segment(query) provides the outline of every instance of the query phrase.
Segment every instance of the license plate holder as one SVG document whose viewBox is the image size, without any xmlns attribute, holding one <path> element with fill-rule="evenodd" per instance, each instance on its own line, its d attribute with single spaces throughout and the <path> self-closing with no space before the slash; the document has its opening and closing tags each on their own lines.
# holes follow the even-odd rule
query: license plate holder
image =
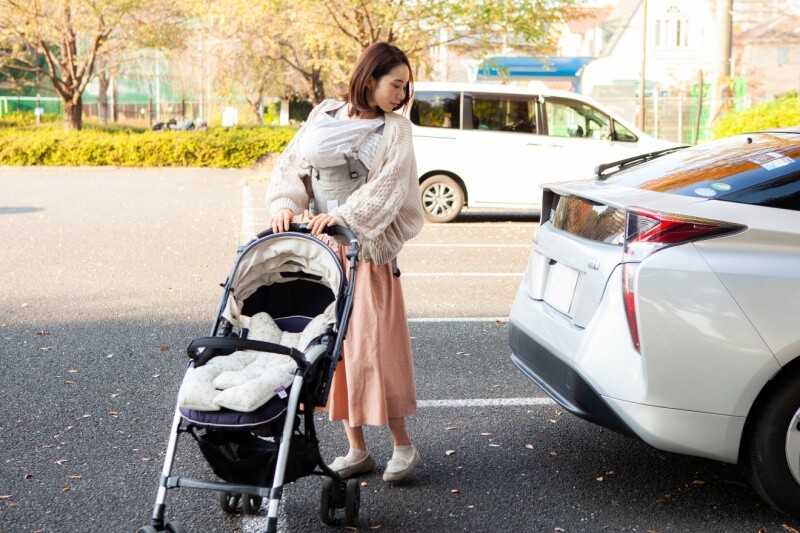
<svg viewBox="0 0 800 533">
<path fill-rule="evenodd" d="M 577 284 L 579 277 L 579 272 L 560 263 L 550 265 L 544 296 L 544 301 L 557 310 L 562 313 L 571 316 L 569 313 Z"/>
</svg>

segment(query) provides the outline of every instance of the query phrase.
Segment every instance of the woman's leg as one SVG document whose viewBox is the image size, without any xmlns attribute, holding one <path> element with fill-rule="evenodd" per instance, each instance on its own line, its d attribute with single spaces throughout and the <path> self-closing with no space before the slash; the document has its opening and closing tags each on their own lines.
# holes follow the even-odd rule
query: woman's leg
<svg viewBox="0 0 800 533">
<path fill-rule="evenodd" d="M 383 477 L 384 481 L 395 483 L 399 483 L 411 477 L 420 459 L 418 452 L 411 442 L 405 427 L 404 418 L 400 417 L 398 418 L 389 418 L 389 427 L 392 434 L 394 445 L 392 457 L 388 462 Z"/>
<path fill-rule="evenodd" d="M 347 420 L 343 420 L 343 425 L 348 439 L 349 445 L 351 449 L 363 450 L 367 449 L 363 432 L 363 428 L 360 426 L 350 426 Z"/>
<path fill-rule="evenodd" d="M 405 427 L 404 419 L 402 416 L 397 418 L 389 418 L 389 428 L 391 432 L 394 446 L 407 446 L 412 444 Z"/>
</svg>

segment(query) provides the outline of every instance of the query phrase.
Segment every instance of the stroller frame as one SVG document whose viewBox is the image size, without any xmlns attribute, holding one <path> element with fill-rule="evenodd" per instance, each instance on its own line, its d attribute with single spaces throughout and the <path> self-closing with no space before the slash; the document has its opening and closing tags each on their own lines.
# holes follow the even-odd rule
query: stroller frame
<svg viewBox="0 0 800 533">
<path fill-rule="evenodd" d="M 187 531 L 179 521 L 165 522 L 166 498 L 169 489 L 184 488 L 219 491 L 222 510 L 233 514 L 240 497 L 244 514 L 258 513 L 263 498 L 268 498 L 267 531 L 276 533 L 279 507 L 282 496 L 291 443 L 298 424 L 298 405 L 302 402 L 304 438 L 313 442 L 314 470 L 306 475 L 319 475 L 327 478 L 322 487 L 320 515 L 325 525 L 333 525 L 336 509 L 345 508 L 347 525 L 355 525 L 360 505 L 360 483 L 355 479 L 345 480 L 325 464 L 321 457 L 313 421 L 314 407 L 325 405 L 348 326 L 351 311 L 357 264 L 361 257 L 359 241 L 349 229 L 338 224 L 324 230 L 327 235 L 344 238 L 349 244 L 346 254 L 349 264 L 349 281 L 344 280 L 344 297 L 336 301 L 338 318 L 333 329 L 334 336 L 326 335 L 303 353 L 296 349 L 278 344 L 229 336 L 233 325 L 221 317 L 233 289 L 232 282 L 243 256 L 252 248 L 274 234 L 271 229 L 261 232 L 245 245 L 239 247 L 237 259 L 231 272 L 223 285 L 224 292 L 215 323 L 209 336 L 196 339 L 189 344 L 187 352 L 191 360 L 189 366 L 199 366 L 220 351 L 247 350 L 276 353 L 289 356 L 298 364 L 289 393 L 280 434 L 274 436 L 280 442 L 271 487 L 222 481 L 213 481 L 172 475 L 178 440 L 181 433 L 191 433 L 197 438 L 195 423 L 186 420 L 176 403 L 169 438 L 150 524 L 139 529 L 137 533 L 155 533 L 163 531 L 178 533 Z M 326 372 L 323 383 L 312 391 L 306 378 L 320 372 Z M 292 223 L 289 233 L 310 234 L 307 225 Z"/>
</svg>

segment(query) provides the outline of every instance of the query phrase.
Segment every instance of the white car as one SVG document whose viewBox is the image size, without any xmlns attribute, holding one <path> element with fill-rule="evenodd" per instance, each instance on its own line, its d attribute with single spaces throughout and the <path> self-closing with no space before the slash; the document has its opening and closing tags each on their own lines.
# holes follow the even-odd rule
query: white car
<svg viewBox="0 0 800 533">
<path fill-rule="evenodd" d="M 528 267 L 511 309 L 509 341 L 515 365 L 569 411 L 592 422 L 634 436 L 659 449 L 740 464 L 757 493 L 776 508 L 800 519 L 800 158 L 800 128 L 745 134 L 689 148 L 674 149 L 599 169 L 594 180 L 545 185 L 541 224 L 534 234 Z"/>
<path fill-rule="evenodd" d="M 420 82 L 414 84 L 413 100 L 410 110 L 422 199 L 427 220 L 431 222 L 447 222 L 453 220 L 465 206 L 472 208 L 520 208 L 539 211 L 542 183 L 585 177 L 598 164 L 675 145 L 648 136 L 599 103 L 579 94 L 548 89 L 492 84 Z"/>
</svg>

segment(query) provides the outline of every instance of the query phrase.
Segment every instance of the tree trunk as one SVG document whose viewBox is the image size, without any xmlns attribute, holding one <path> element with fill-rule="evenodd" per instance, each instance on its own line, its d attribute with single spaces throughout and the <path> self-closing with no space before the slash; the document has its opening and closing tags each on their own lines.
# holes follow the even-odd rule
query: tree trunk
<svg viewBox="0 0 800 533">
<path fill-rule="evenodd" d="M 108 119 L 109 115 L 108 110 L 108 98 L 107 94 L 109 86 L 109 77 L 104 73 L 97 76 L 99 85 L 98 86 L 98 119 L 100 124 L 104 126 L 108 124 Z"/>
<path fill-rule="evenodd" d="M 313 103 L 316 105 L 322 102 L 325 98 L 323 83 L 321 76 L 321 70 L 314 68 L 309 81 L 310 83 Z"/>
<path fill-rule="evenodd" d="M 82 129 L 82 95 L 77 97 L 63 102 L 63 125 L 65 131 L 74 131 Z"/>
</svg>

